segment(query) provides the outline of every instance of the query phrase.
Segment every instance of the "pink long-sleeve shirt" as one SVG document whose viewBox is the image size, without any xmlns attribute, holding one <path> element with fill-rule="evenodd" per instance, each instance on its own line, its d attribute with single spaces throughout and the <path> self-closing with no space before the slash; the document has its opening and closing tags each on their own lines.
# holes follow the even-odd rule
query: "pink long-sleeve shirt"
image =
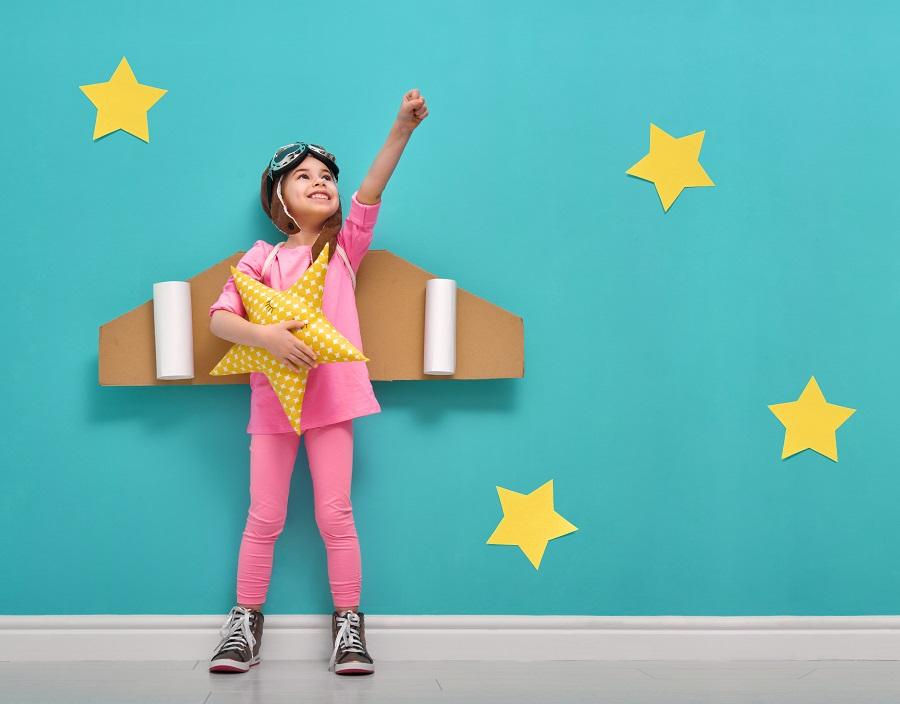
<svg viewBox="0 0 900 704">
<path fill-rule="evenodd" d="M 365 361 L 326 363 L 310 369 L 301 413 L 301 431 L 379 412 L 381 408 L 374 394 Z M 291 288 L 311 264 L 311 246 L 280 247 L 271 262 L 266 278 L 262 278 L 263 264 L 274 245 L 258 239 L 237 263 L 236 268 L 277 291 Z M 338 331 L 363 352 L 353 283 L 344 261 L 335 253 L 330 261 L 326 272 L 322 306 L 325 315 Z M 265 374 L 258 372 L 250 372 L 251 402 L 247 433 L 265 434 L 270 433 L 295 432 Z M 345 251 L 355 273 L 369 248 L 381 202 L 371 205 L 358 202 L 357 191 L 352 194 L 349 213 L 337 237 L 337 242 Z M 218 309 L 226 309 L 247 319 L 247 314 L 233 277 L 229 276 L 219 297 L 209 309 L 209 317 Z"/>
</svg>

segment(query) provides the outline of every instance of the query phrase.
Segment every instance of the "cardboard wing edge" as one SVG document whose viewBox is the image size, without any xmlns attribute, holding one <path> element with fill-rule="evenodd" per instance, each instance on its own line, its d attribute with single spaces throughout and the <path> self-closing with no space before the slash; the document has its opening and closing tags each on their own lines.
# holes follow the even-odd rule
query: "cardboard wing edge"
<svg viewBox="0 0 900 704">
<path fill-rule="evenodd" d="M 513 378 L 524 376 L 524 319 L 458 287 L 457 312 L 457 370 L 453 376 L 430 376 L 422 373 L 425 281 L 435 276 L 387 250 L 373 249 L 364 257 L 357 274 L 357 300 L 364 353 L 372 360 L 366 364 L 372 381 Z M 249 374 L 212 376 L 208 373 L 233 345 L 209 332 L 209 308 L 218 297 L 233 267 L 245 252 L 239 251 L 190 278 L 195 377 L 187 380 L 157 380 L 156 375 L 152 298 L 99 327 L 98 379 L 100 386 L 151 386 L 249 383 Z"/>
</svg>

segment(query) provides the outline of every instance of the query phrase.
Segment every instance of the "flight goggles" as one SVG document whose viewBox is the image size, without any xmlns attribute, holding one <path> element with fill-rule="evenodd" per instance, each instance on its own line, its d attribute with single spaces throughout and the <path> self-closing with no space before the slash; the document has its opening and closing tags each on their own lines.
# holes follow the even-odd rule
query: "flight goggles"
<svg viewBox="0 0 900 704">
<path fill-rule="evenodd" d="M 308 154 L 313 153 L 327 165 L 337 182 L 339 170 L 337 166 L 335 156 L 319 145 L 302 142 L 295 142 L 279 148 L 271 158 L 267 171 L 267 196 L 270 203 L 272 196 L 272 190 L 278 177 L 303 160 Z"/>
</svg>

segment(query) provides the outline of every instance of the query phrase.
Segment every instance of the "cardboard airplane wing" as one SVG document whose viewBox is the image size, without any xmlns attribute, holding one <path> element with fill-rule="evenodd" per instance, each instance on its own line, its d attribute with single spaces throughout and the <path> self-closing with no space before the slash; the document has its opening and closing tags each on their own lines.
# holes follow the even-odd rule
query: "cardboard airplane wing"
<svg viewBox="0 0 900 704">
<path fill-rule="evenodd" d="M 522 318 L 460 288 L 457 291 L 456 373 L 448 376 L 427 375 L 423 373 L 426 281 L 435 276 L 387 250 L 368 251 L 359 268 L 356 294 L 363 348 L 371 381 L 512 378 L 524 376 L 524 327 Z M 158 380 L 156 376 L 154 329 L 152 299 L 99 327 L 99 384 L 103 386 L 122 386 L 222 384 L 249 383 L 249 374 L 210 376 L 210 372 L 233 344 L 215 336 L 209 330 L 208 309 L 218 297 L 230 274 L 230 267 L 237 264 L 244 252 L 238 252 L 189 279 L 191 290 L 194 361 L 194 379 Z"/>
</svg>

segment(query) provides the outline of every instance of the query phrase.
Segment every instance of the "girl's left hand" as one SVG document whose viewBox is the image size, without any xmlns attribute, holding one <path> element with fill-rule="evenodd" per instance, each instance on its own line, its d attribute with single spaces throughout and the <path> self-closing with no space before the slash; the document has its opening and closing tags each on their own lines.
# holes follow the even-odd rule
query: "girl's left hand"
<svg viewBox="0 0 900 704">
<path fill-rule="evenodd" d="M 425 100 L 420 94 L 419 89 L 412 89 L 404 95 L 396 121 L 397 126 L 408 133 L 410 133 L 428 116 L 428 109 Z"/>
</svg>

